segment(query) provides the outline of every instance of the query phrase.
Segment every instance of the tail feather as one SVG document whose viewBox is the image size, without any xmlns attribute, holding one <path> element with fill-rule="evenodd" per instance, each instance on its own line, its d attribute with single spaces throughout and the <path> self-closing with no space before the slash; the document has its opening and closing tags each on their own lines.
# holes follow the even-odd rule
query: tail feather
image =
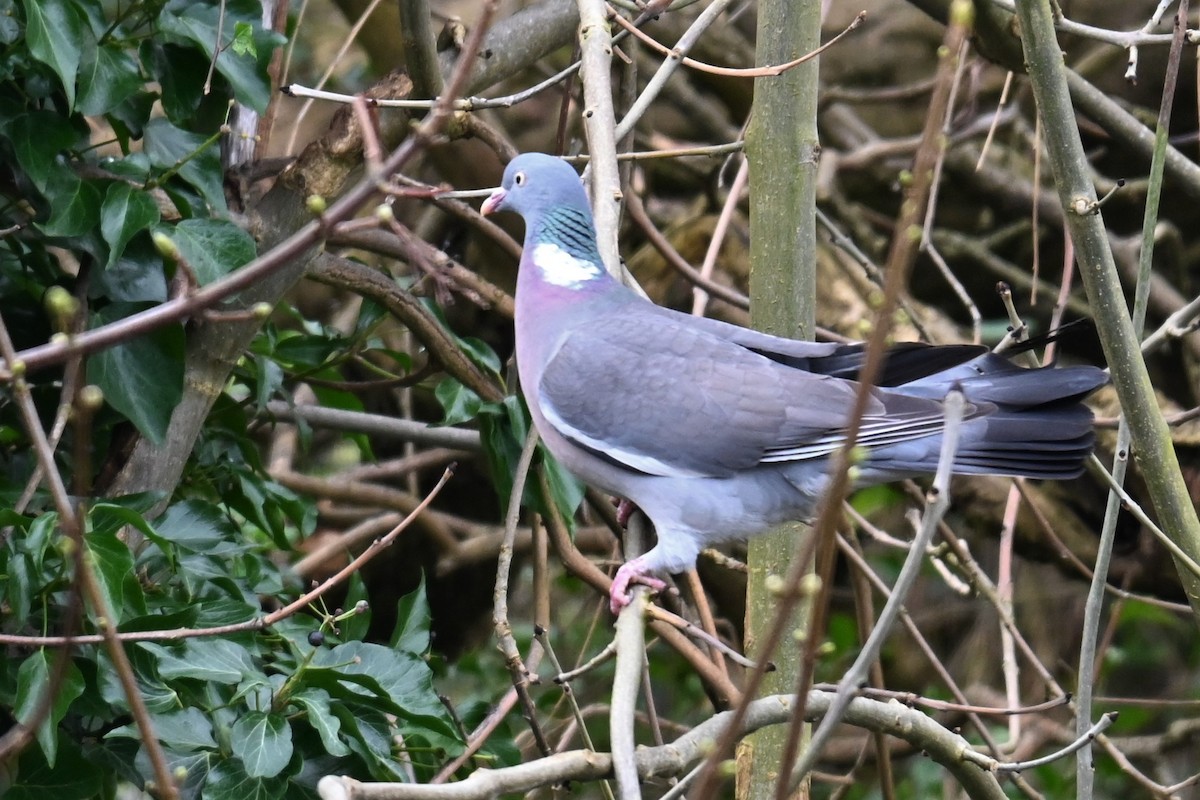
<svg viewBox="0 0 1200 800">
<path fill-rule="evenodd" d="M 1106 382 L 1107 375 L 1097 368 L 1085 366 L 1060 368 L 1022 369 L 1000 357 L 988 354 L 964 364 L 891 390 L 921 396 L 942 396 L 952 388 L 960 388 L 968 401 L 982 407 L 991 404 L 992 410 L 963 423 L 954 465 L 955 473 L 1054 479 L 1073 478 L 1081 473 L 1094 444 L 1092 413 L 1080 400 Z M 937 470 L 942 437 L 938 434 L 871 451 L 868 467 L 886 475 L 916 475 Z M 960 375 L 956 381 L 950 373 L 960 373 L 969 369 L 975 375 Z"/>
</svg>

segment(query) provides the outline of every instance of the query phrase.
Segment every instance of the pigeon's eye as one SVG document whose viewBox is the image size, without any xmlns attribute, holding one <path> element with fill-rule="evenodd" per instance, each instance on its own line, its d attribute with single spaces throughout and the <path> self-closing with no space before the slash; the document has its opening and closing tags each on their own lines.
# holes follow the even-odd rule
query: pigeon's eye
<svg viewBox="0 0 1200 800">
<path fill-rule="evenodd" d="M 520 186 L 524 185 L 526 182 L 526 174 L 523 172 L 516 172 L 513 179 L 515 185 Z"/>
</svg>

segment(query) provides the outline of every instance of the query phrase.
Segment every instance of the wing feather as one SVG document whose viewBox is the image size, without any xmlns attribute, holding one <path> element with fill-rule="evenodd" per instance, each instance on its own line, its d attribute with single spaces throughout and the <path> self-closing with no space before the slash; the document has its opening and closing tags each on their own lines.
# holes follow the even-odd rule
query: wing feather
<svg viewBox="0 0 1200 800">
<path fill-rule="evenodd" d="M 539 384 L 538 401 L 544 417 L 562 435 L 604 459 L 647 474 L 681 477 L 728 476 L 759 464 L 825 457 L 840 446 L 857 383 L 788 367 L 721 336 L 721 330 L 681 325 L 669 313 L 640 312 L 603 318 L 566 335 L 546 365 Z M 865 416 L 859 442 L 867 446 L 879 446 L 939 432 L 943 415 L 938 401 L 876 392 Z"/>
</svg>

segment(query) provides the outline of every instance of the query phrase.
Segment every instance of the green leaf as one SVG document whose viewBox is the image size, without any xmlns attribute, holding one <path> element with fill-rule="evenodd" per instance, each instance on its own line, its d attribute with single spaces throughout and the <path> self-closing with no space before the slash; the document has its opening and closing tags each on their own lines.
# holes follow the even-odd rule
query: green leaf
<svg viewBox="0 0 1200 800">
<path fill-rule="evenodd" d="M 47 512 L 38 517 L 30 523 L 26 521 L 28 525 L 28 531 L 20 540 L 19 548 L 30 556 L 32 565 L 38 572 L 42 572 L 45 556 L 58 540 L 58 514 L 54 512 Z M 4 524 L 14 524 L 6 521 Z"/>
<path fill-rule="evenodd" d="M 158 117 L 147 122 L 144 129 L 144 151 L 154 167 L 169 171 L 178 169 L 178 174 L 201 194 L 207 204 L 217 211 L 226 211 L 217 143 L 216 137 L 206 137 L 190 133 L 177 127 L 164 118 Z"/>
<path fill-rule="evenodd" d="M 101 767 L 84 757 L 78 746 L 68 737 L 62 736 L 59 743 L 59 755 L 53 766 L 46 762 L 39 749 L 28 748 L 21 754 L 18 768 L 14 771 L 19 778 L 15 783 L 5 786 L 4 800 L 91 800 L 102 795 L 106 773 Z"/>
<path fill-rule="evenodd" d="M 26 36 L 30 52 L 34 58 L 50 67 L 59 77 L 65 92 L 69 110 L 73 110 L 75 102 L 76 78 L 80 60 L 80 43 L 85 35 L 83 20 L 70 0 L 27 0 L 25 4 L 27 26 Z"/>
<path fill-rule="evenodd" d="M 12 142 L 16 160 L 27 176 L 43 195 L 48 195 L 47 191 L 55 177 L 75 177 L 69 166 L 59 161 L 59 153 L 73 146 L 79 137 L 68 120 L 57 114 L 47 111 L 33 111 L 16 117 L 11 123 L 7 134 Z"/>
<path fill-rule="evenodd" d="M 236 684 L 249 676 L 256 676 L 260 674 L 254 665 L 247 650 L 242 646 L 228 639 L 214 638 L 188 639 L 182 646 L 168 647 L 148 642 L 141 645 L 146 651 L 155 655 L 158 661 L 157 668 L 163 679 L 187 678 L 229 685 Z"/>
<path fill-rule="evenodd" d="M 235 26 L 234 38 L 230 45 L 230 48 L 234 54 L 241 56 L 248 56 L 252 58 L 257 58 L 257 51 L 253 37 L 253 26 L 245 22 L 238 22 Z"/>
<path fill-rule="evenodd" d="M 257 254 L 254 240 L 248 233 L 228 221 L 217 219 L 189 219 L 181 222 L 173 228 L 164 226 L 159 229 L 174 241 L 185 261 L 191 268 L 201 285 L 206 285 L 226 275 L 254 259 Z"/>
<path fill-rule="evenodd" d="M 501 510 L 506 509 L 512 490 L 513 476 L 529 429 L 530 421 L 519 398 L 510 394 L 500 404 L 487 404 L 481 409 L 480 422 L 481 440 Z M 527 485 L 525 492 L 526 498 L 532 497 Z"/>
<path fill-rule="evenodd" d="M 123 103 L 143 87 L 138 64 L 128 52 L 111 44 L 105 44 L 89 49 L 79 70 L 79 84 L 78 111 L 88 117 L 107 113 Z"/>
<path fill-rule="evenodd" d="M 585 495 L 585 485 L 569 471 L 540 442 L 539 449 L 542 455 L 542 462 L 551 496 L 548 500 L 555 506 L 564 522 L 573 530 L 575 514 Z"/>
<path fill-rule="evenodd" d="M 158 110 L 157 94 L 147 91 L 142 91 L 135 94 L 109 112 L 106 116 L 112 128 L 118 144 L 123 152 L 128 153 L 125 161 L 134 161 L 140 169 L 143 161 L 148 168 L 149 160 L 141 150 L 130 152 L 132 140 L 143 138 L 145 125 Z M 129 170 L 117 173 L 128 175 Z"/>
<path fill-rule="evenodd" d="M 430 667 L 418 656 L 379 645 L 360 642 L 350 642 L 325 650 L 319 650 L 314 653 L 309 672 L 322 667 L 331 671 L 342 684 L 342 690 L 363 698 L 374 697 L 391 705 L 397 713 L 457 739 L 457 734 L 434 690 Z"/>
<path fill-rule="evenodd" d="M 395 650 L 422 655 L 428 650 L 430 642 L 430 627 L 431 613 L 426 594 L 424 575 L 423 573 L 418 588 L 399 599 L 397 604 L 396 625 L 390 641 L 390 646 Z"/>
<path fill-rule="evenodd" d="M 139 511 L 120 503 L 108 502 L 99 502 L 88 509 L 89 524 L 94 533 L 102 532 L 116 536 L 124 527 L 129 526 L 140 532 L 149 540 L 155 543 L 163 553 L 170 555 L 172 551 L 168 543 L 145 519 Z M 147 493 L 147 495 L 153 495 L 158 493 Z"/>
<path fill-rule="evenodd" d="M 531 423 L 528 412 L 522 399 L 516 396 L 509 396 L 499 404 L 486 404 L 480 415 L 482 442 L 502 509 L 508 502 L 512 489 L 512 482 L 518 460 Z M 532 480 L 527 480 L 521 501 L 544 514 L 549 510 L 545 501 L 551 503 L 568 526 L 573 528 L 575 513 L 584 495 L 585 487 L 552 456 L 543 444 L 538 446 L 552 497 L 543 499 Z"/>
<path fill-rule="evenodd" d="M 286 767 L 292 756 L 293 750 L 291 729 L 282 715 L 257 711 L 252 711 L 243 715 L 234 725 L 231 732 L 230 745 L 234 755 L 240 758 L 249 777 L 275 777 Z"/>
<path fill-rule="evenodd" d="M 308 334 L 291 331 L 280 332 L 277 343 L 271 355 L 293 370 L 310 369 L 322 364 L 347 350 L 347 342 L 341 338 L 324 335 Z"/>
<path fill-rule="evenodd" d="M 55 766 L 58 749 L 57 727 L 74 701 L 83 693 L 85 686 L 83 675 L 72 661 L 68 662 L 62 681 L 54 686 L 54 699 L 49 714 L 37 728 L 36 737 L 48 764 L 51 768 Z M 14 713 L 18 720 L 25 722 L 29 721 L 50 685 L 51 673 L 55 665 L 46 650 L 41 649 L 24 660 L 18 670 L 16 699 Z"/>
<path fill-rule="evenodd" d="M 34 581 L 40 579 L 40 574 L 31 567 L 31 558 L 15 553 L 9 556 L 6 566 L 6 578 L 5 593 L 8 605 L 6 616 L 23 620 L 29 617 L 33 600 L 40 590 L 40 586 L 35 586 Z"/>
<path fill-rule="evenodd" d="M 113 302 L 142 303 L 162 303 L 168 298 L 168 280 L 164 260 L 149 236 L 135 236 L 128 243 L 120 257 L 104 268 L 94 271 L 88 292 L 90 298 L 104 298 Z"/>
<path fill-rule="evenodd" d="M 440 424 L 445 425 L 457 425 L 475 419 L 483 406 L 483 402 L 477 393 L 462 384 L 454 378 L 446 378 L 438 384 L 435 390 L 435 396 L 443 408 L 443 418 Z"/>
<path fill-rule="evenodd" d="M 160 213 L 155 203 L 148 194 L 135 188 L 125 182 L 115 182 L 109 185 L 101 210 L 101 233 L 110 248 L 108 261 L 106 267 L 111 267 L 123 253 L 131 237 L 160 221 Z"/>
<path fill-rule="evenodd" d="M 60 156 L 75 145 L 80 136 L 68 120 L 59 115 L 44 111 L 36 111 L 14 117 L 7 133 L 12 143 L 17 162 L 49 206 L 49 218 L 37 225 L 48 235 L 66 237 L 87 234 L 99 223 L 100 193 L 92 181 L 82 181 Z"/>
<path fill-rule="evenodd" d="M 93 230 L 98 224 L 101 200 L 99 189 L 90 181 L 83 181 L 72 175 L 55 176 L 45 192 L 51 206 L 50 218 L 38 225 L 45 235 L 55 237 L 71 237 L 82 236 Z"/>
<path fill-rule="evenodd" d="M 225 513 L 215 505 L 203 500 L 194 499 L 172 504 L 156 522 L 156 527 L 160 536 L 182 548 L 197 552 L 225 552 L 222 547 L 238 536 L 238 532 Z"/>
<path fill-rule="evenodd" d="M 249 776 L 238 762 L 228 759 L 213 764 L 202 794 L 203 800 L 282 800 L 287 795 L 288 781 L 281 778 L 258 778 Z M 311 795 L 304 794 L 299 796 L 306 797 Z"/>
<path fill-rule="evenodd" d="M 458 343 L 476 365 L 486 370 L 496 377 L 500 379 L 502 366 L 499 356 L 495 352 L 486 342 L 475 337 L 455 337 Z"/>
<path fill-rule="evenodd" d="M 134 571 L 134 558 L 127 545 L 113 532 L 89 531 L 85 538 L 85 548 L 99 582 L 99 586 L 107 605 L 110 622 L 117 624 L 130 615 L 146 614 L 146 607 L 143 593 Z M 91 615 L 99 614 L 101 610 L 89 608 Z"/>
<path fill-rule="evenodd" d="M 304 710 L 306 720 L 317 732 L 327 753 L 333 756 L 342 757 L 350 754 L 350 748 L 339 738 L 340 722 L 332 711 L 330 695 L 322 689 L 310 688 L 296 694 L 291 698 L 292 702 Z"/>
<path fill-rule="evenodd" d="M 380 712 L 372 708 L 363 708 L 354 703 L 338 703 L 333 706 L 334 712 L 340 720 L 351 750 L 368 765 L 372 777 L 379 781 L 393 781 L 398 782 L 406 780 L 406 773 L 392 756 L 392 742 L 397 731 Z"/>
<path fill-rule="evenodd" d="M 181 710 L 151 715 L 151 722 L 156 738 L 166 746 L 186 751 L 217 748 L 217 744 L 214 738 L 211 719 L 198 708 L 186 708 Z M 106 735 L 105 739 L 120 738 L 129 738 L 141 741 L 142 735 L 136 723 L 130 723 L 113 730 Z"/>
<path fill-rule="evenodd" d="M 267 404 L 283 386 L 287 377 L 281 364 L 276 360 L 257 355 L 252 358 L 255 371 L 255 408 L 261 411 L 265 411 Z"/>
<path fill-rule="evenodd" d="M 108 403 L 131 421 L 143 435 L 156 444 L 163 443 L 174 410 L 182 398 L 184 367 L 184 334 L 182 325 L 175 323 L 98 352 L 87 361 L 87 380 L 101 388 Z M 132 309 L 127 304 L 112 304 L 93 316 L 93 328 L 121 318 Z"/>
<path fill-rule="evenodd" d="M 150 712 L 165 713 L 177 710 L 182 706 L 181 698 L 175 690 L 163 683 L 156 673 L 154 666 L 154 656 L 137 644 L 128 649 L 138 691 Z M 119 712 L 129 712 L 128 699 L 118 674 L 107 654 L 101 652 L 96 661 L 96 672 L 99 697 Z M 88 697 L 93 697 L 90 691 Z"/>
<path fill-rule="evenodd" d="M 270 99 L 270 88 L 256 58 L 244 50 L 235 53 L 229 46 L 230 41 L 224 38 L 218 45 L 217 34 L 222 27 L 221 13 L 225 10 L 213 5 L 189 3 L 181 7 L 177 5 L 165 11 L 158 20 L 161 31 L 192 41 L 206 57 L 220 50 L 216 63 L 216 70 L 228 80 L 236 99 L 260 113 L 264 112 Z M 227 21 L 224 25 L 224 36 L 229 37 L 229 28 Z M 236 22 L 233 29 L 236 37 L 240 32 Z M 273 44 L 277 39 L 270 37 L 264 40 Z M 235 11 L 231 2 L 229 12 Z"/>
<path fill-rule="evenodd" d="M 143 42 L 140 49 L 141 60 L 159 84 L 161 105 L 169 121 L 182 123 L 191 119 L 203 100 L 204 82 L 210 55 L 202 54 L 192 47 L 184 47 L 150 39 Z"/>
</svg>

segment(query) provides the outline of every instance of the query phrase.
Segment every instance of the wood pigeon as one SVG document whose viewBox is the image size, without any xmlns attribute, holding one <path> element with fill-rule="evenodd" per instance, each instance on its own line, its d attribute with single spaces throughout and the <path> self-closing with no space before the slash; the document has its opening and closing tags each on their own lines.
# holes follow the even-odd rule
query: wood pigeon
<svg viewBox="0 0 1200 800">
<path fill-rule="evenodd" d="M 610 605 L 614 613 L 628 603 L 631 582 L 664 588 L 652 573 L 674 573 L 692 567 L 701 549 L 716 541 L 741 539 L 782 522 L 811 517 L 827 481 L 833 453 L 841 446 L 864 355 L 863 345 L 796 341 L 662 308 L 632 292 L 607 273 L 599 256 L 592 215 L 578 175 L 568 164 L 547 154 L 518 155 L 506 168 L 501 186 L 484 201 L 482 213 L 513 210 L 525 219 L 526 231 L 515 300 L 516 356 L 521 386 L 536 428 L 552 454 L 583 481 L 636 503 L 655 525 L 657 546 L 620 567 L 611 587 Z M 1092 413 L 1080 400 L 1107 381 L 1106 373 L 1092 366 L 1024 369 L 981 346 L 908 343 L 892 347 L 860 428 L 857 485 L 872 485 L 936 471 L 943 424 L 942 398 L 953 387 L 962 389 L 967 403 L 954 472 L 1059 479 L 1078 476 L 1093 445 Z"/>
</svg>

